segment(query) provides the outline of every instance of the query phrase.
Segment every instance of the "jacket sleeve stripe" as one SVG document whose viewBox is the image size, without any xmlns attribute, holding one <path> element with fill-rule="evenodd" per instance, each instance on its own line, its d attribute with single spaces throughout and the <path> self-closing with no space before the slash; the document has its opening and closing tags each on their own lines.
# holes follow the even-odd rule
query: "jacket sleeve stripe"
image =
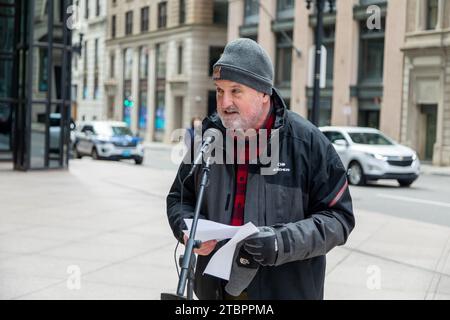
<svg viewBox="0 0 450 320">
<path fill-rule="evenodd" d="M 348 187 L 348 182 L 346 179 L 344 184 L 332 201 L 329 203 L 328 207 L 332 207 L 339 201 L 347 187 Z"/>
</svg>

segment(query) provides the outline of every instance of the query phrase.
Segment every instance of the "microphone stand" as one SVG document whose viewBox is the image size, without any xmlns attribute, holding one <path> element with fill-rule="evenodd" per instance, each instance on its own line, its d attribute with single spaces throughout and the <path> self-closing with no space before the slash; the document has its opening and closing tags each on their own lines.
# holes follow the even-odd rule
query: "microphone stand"
<svg viewBox="0 0 450 320">
<path fill-rule="evenodd" d="M 195 240 L 196 231 L 199 218 L 201 205 L 203 200 L 204 190 L 208 183 L 210 170 L 210 156 L 208 156 L 202 169 L 202 174 L 200 186 L 196 204 L 190 233 L 183 256 L 180 257 L 181 272 L 179 278 L 176 295 L 165 293 L 161 293 L 161 300 L 193 300 L 193 295 L 196 259 L 194 253 L 194 248 L 199 248 L 201 244 L 201 241 Z M 186 286 L 186 282 L 188 282 L 187 291 L 187 295 L 185 298 L 184 293 Z"/>
</svg>

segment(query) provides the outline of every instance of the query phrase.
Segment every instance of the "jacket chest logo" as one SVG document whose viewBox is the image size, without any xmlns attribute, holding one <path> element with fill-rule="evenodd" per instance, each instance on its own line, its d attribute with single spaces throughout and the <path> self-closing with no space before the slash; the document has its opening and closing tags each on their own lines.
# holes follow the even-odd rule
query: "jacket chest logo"
<svg viewBox="0 0 450 320">
<path fill-rule="evenodd" d="M 286 163 L 283 163 L 281 162 L 277 164 L 277 167 L 272 170 L 275 172 L 290 172 L 291 169 L 287 167 L 286 168 Z"/>
</svg>

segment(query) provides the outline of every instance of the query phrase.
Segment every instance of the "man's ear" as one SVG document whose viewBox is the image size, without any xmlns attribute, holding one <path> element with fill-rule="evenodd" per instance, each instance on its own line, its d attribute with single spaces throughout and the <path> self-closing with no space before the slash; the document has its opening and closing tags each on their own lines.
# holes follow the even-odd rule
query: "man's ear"
<svg viewBox="0 0 450 320">
<path fill-rule="evenodd" d="M 263 95 L 263 102 L 266 103 L 270 101 L 270 95 L 269 95 L 265 93 Z"/>
</svg>

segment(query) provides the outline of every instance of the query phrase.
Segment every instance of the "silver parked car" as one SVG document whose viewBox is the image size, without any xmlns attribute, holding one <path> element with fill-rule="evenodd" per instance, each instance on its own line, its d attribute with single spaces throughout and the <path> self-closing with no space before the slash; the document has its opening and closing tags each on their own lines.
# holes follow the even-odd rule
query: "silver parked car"
<svg viewBox="0 0 450 320">
<path fill-rule="evenodd" d="M 415 151 L 394 141 L 378 130 L 370 128 L 354 127 L 321 127 L 320 129 L 331 142 L 339 155 L 344 165 L 348 170 L 350 184 L 357 185 L 363 185 L 368 181 L 375 181 L 381 179 L 394 179 L 398 181 L 401 186 L 409 187 L 418 177 L 420 172 L 420 162 Z"/>
<path fill-rule="evenodd" d="M 133 134 L 125 122 L 107 121 L 92 121 L 94 122 L 84 123 L 78 126 L 79 130 L 75 133 L 74 152 L 75 158 L 80 158 L 85 155 L 90 155 L 94 159 L 113 159 L 117 160 L 124 159 L 134 159 L 136 164 L 143 164 L 144 150 L 141 139 Z"/>
</svg>

